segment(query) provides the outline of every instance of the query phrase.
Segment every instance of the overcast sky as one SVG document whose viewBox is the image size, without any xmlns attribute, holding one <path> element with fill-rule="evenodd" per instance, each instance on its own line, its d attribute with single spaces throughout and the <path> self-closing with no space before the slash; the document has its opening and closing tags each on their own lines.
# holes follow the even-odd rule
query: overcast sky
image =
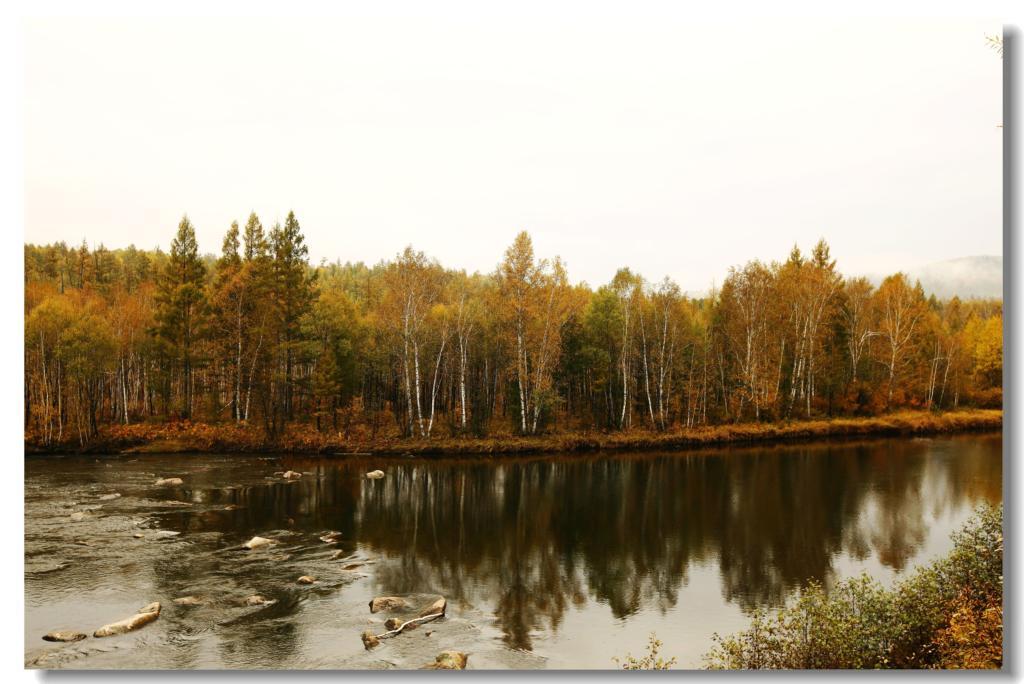
<svg viewBox="0 0 1024 684">
<path fill-rule="evenodd" d="M 643 15 L 374 17 L 367 2 L 362 15 L 328 20 L 48 20 L 31 23 L 26 33 L 26 240 L 167 248 L 183 212 L 194 220 L 203 252 L 217 252 L 227 226 L 255 209 L 268 227 L 294 209 L 307 238 L 312 259 L 377 262 L 411 243 L 450 267 L 490 271 L 518 230 L 530 230 L 540 256 L 562 255 L 573 279 L 601 285 L 624 265 L 655 281 L 668 274 L 689 291 L 722 281 L 728 267 L 753 258 L 782 259 L 795 241 L 806 247 L 825 236 L 844 273 L 878 273 L 968 255 L 1001 254 L 1001 60 L 984 39 L 1002 29 L 995 22 L 763 22 L 698 25 L 677 17 Z"/>
</svg>

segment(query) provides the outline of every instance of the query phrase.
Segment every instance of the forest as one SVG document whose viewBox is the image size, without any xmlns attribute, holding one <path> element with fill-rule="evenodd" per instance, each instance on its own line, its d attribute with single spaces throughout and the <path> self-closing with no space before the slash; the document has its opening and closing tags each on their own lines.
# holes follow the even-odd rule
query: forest
<svg viewBox="0 0 1024 684">
<path fill-rule="evenodd" d="M 242 430 L 272 445 L 299 433 L 359 442 L 529 436 L 593 431 L 671 433 L 704 426 L 884 415 L 897 410 L 943 411 L 967 407 L 1000 408 L 1002 403 L 1002 301 L 938 299 L 898 272 L 875 284 L 841 274 L 824 239 L 805 251 L 794 245 L 783 260 L 732 266 L 718 289 L 693 298 L 668 278 L 652 282 L 626 267 L 600 287 L 572 283 L 562 259 L 536 256 L 529 233 L 520 233 L 488 274 L 450 270 L 411 245 L 381 264 L 311 262 L 299 221 L 291 214 L 268 230 L 255 214 L 227 230 L 218 256 L 201 253 L 191 220 L 182 217 L 168 251 L 58 244 L 25 246 L 24 422 L 26 443 L 45 448 L 85 446 L 119 426 L 202 425 Z"/>
</svg>

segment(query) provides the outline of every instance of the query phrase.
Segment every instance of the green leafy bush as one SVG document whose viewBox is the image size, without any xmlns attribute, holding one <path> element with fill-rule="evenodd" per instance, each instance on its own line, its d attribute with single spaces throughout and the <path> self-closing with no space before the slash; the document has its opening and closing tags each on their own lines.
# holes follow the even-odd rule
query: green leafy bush
<svg viewBox="0 0 1024 684">
<path fill-rule="evenodd" d="M 792 604 L 774 614 L 762 611 L 754 614 L 748 629 L 725 638 L 715 635 L 715 647 L 704 657 L 710 669 L 833 669 L 958 667 L 969 668 L 1000 668 L 1002 663 L 1002 507 L 982 506 L 961 530 L 953 535 L 954 547 L 949 555 L 923 567 L 888 590 L 866 575 L 843 581 L 828 592 L 815 583 L 806 587 Z"/>
</svg>

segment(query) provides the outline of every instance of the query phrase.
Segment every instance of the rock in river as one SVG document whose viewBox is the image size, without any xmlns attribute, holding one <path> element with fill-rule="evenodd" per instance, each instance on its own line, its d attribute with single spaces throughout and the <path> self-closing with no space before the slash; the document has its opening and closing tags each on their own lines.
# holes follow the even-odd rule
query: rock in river
<svg viewBox="0 0 1024 684">
<path fill-rule="evenodd" d="M 93 636 L 98 638 L 121 634 L 136 630 L 149 623 L 154 621 L 159 617 L 161 606 L 159 602 L 154 602 L 144 607 L 135 615 L 120 621 L 103 626 L 94 632 Z"/>
<path fill-rule="evenodd" d="M 325 534 L 320 537 L 320 540 L 325 543 L 335 543 L 341 540 L 342 536 L 341 532 L 332 531 Z"/>
<path fill-rule="evenodd" d="M 182 606 L 199 606 L 204 604 L 204 601 L 198 597 L 192 595 L 173 599 L 173 603 Z"/>
<path fill-rule="evenodd" d="M 379 470 L 376 470 L 366 473 L 366 479 L 382 479 L 385 475 L 383 471 Z"/>
<path fill-rule="evenodd" d="M 79 522 L 85 520 L 88 515 L 85 511 L 79 511 L 71 514 L 69 519 L 74 522 Z"/>
<path fill-rule="evenodd" d="M 420 617 L 424 617 L 437 614 L 444 615 L 446 610 L 446 599 L 442 597 L 420 612 Z"/>
<path fill-rule="evenodd" d="M 54 642 L 73 642 L 82 640 L 88 637 L 86 634 L 80 632 L 70 631 L 51 631 L 42 637 L 44 640 Z"/>
<path fill-rule="evenodd" d="M 161 478 L 156 480 L 155 485 L 160 486 L 183 485 L 183 481 L 181 478 L 173 477 L 171 478 Z"/>
<path fill-rule="evenodd" d="M 248 550 L 252 550 L 273 545 L 275 543 L 273 540 L 257 536 L 255 536 L 247 542 L 242 547 Z"/>
<path fill-rule="evenodd" d="M 180 535 L 180 532 L 176 531 L 168 530 L 160 530 L 154 533 L 154 539 L 164 539 L 176 537 Z"/>
<path fill-rule="evenodd" d="M 299 472 L 288 470 L 283 474 L 283 478 L 289 480 L 296 480 L 301 478 L 302 474 Z"/>
<path fill-rule="evenodd" d="M 243 604 L 247 606 L 266 606 L 276 604 L 276 600 L 267 598 L 261 595 L 252 595 L 243 600 Z"/>
<path fill-rule="evenodd" d="M 376 635 L 370 630 L 367 630 L 362 633 L 361 638 L 365 649 L 369 650 L 377 646 L 380 642 Z"/>
<path fill-rule="evenodd" d="M 423 669 L 442 669 L 453 670 L 458 669 L 460 670 L 465 669 L 468 661 L 468 656 L 464 653 L 457 651 L 445 651 L 437 655 L 434 663 L 429 664 Z"/>
<path fill-rule="evenodd" d="M 113 500 L 118 498 L 122 495 L 118 493 L 109 493 L 111 494 L 106 494 L 99 497 L 99 500 L 106 501 Z"/>
<path fill-rule="evenodd" d="M 369 606 L 371 613 L 408 607 L 408 604 L 404 598 L 391 596 L 389 597 L 376 597 L 369 602 Z"/>
<path fill-rule="evenodd" d="M 303 575 L 298 578 L 297 581 L 300 584 L 312 584 L 316 582 L 316 580 L 314 577 L 307 575 Z"/>
</svg>

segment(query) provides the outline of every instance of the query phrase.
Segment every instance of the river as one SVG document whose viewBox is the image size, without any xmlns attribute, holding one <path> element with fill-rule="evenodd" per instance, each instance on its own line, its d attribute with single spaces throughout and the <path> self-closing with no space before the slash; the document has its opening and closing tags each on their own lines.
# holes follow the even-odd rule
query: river
<svg viewBox="0 0 1024 684">
<path fill-rule="evenodd" d="M 949 536 L 980 503 L 1002 501 L 1001 434 L 750 447 L 670 453 L 572 455 L 497 459 L 360 459 L 218 455 L 137 455 L 34 457 L 25 460 L 25 665 L 40 668 L 417 668 L 447 648 L 467 652 L 471 668 L 610 668 L 613 656 L 642 655 L 651 631 L 663 642 L 662 656 L 678 658 L 678 667 L 700 667 L 714 634 L 739 631 L 755 608 L 779 606 L 809 579 L 827 584 L 865 571 L 886 583 L 952 548 Z M 359 636 L 367 628 L 381 634 L 387 613 L 370 614 L 367 602 L 380 595 L 401 596 L 417 610 L 442 595 L 448 599 L 447 616 L 365 650 Z M 40 637 L 57 628 L 91 633 L 102 625 L 130 616 L 153 600 L 164 606 L 158 620 L 130 634 L 68 643 L 48 643 Z M 241 544 L 256 535 L 274 540 L 270 548 L 246 551 Z M 267 607 L 242 605 L 254 593 L 276 601 Z M 198 596 L 203 605 L 177 606 L 173 598 Z M 155 485 L 157 478 L 181 477 L 182 485 Z M 281 477 L 289 468 L 304 474 L 294 482 Z M 364 477 L 376 467 L 386 472 L 383 480 Z M 327 532 L 340 532 L 339 541 L 321 541 Z M 311 585 L 296 583 L 302 574 L 317 578 Z"/>
</svg>

